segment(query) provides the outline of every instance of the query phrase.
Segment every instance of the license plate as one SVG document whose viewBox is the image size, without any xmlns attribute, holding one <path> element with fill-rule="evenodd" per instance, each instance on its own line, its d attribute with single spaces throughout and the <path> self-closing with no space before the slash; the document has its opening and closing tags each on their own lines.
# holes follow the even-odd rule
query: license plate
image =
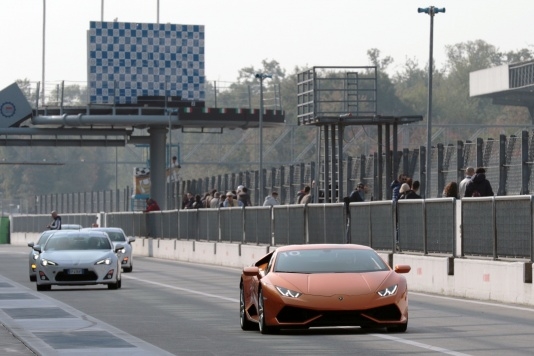
<svg viewBox="0 0 534 356">
<path fill-rule="evenodd" d="M 70 269 L 66 272 L 70 275 L 78 275 L 83 274 L 83 269 Z"/>
</svg>

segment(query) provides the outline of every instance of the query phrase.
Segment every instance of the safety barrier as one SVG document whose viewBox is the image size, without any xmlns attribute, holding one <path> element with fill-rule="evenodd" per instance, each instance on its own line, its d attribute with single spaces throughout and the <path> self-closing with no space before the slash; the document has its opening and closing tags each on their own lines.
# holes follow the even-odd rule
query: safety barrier
<svg viewBox="0 0 534 356">
<path fill-rule="evenodd" d="M 395 253 L 397 243 L 403 253 L 432 254 L 454 257 L 459 256 L 488 257 L 496 260 L 502 258 L 533 261 L 534 252 L 533 233 L 534 210 L 532 196 L 516 196 L 469 198 L 459 200 L 447 198 L 403 200 L 396 203 L 384 201 L 352 203 L 347 207 L 342 203 L 334 204 L 283 205 L 271 207 L 246 207 L 188 210 L 174 210 L 145 213 L 134 212 L 100 213 L 100 226 L 121 226 L 129 236 L 271 246 L 312 243 L 354 243 L 368 245 L 379 251 Z M 40 232 L 49 223 L 50 217 L 41 215 L 11 216 L 11 233 Z M 89 227 L 95 220 L 95 214 L 67 214 L 62 216 L 63 223 L 76 223 Z"/>
</svg>

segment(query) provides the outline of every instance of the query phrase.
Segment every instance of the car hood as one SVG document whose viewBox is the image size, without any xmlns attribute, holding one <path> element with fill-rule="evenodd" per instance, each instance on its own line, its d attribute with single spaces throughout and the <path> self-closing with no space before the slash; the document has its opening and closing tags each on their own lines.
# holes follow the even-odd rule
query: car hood
<svg viewBox="0 0 534 356">
<path fill-rule="evenodd" d="M 45 252 L 41 255 L 41 259 L 48 259 L 53 261 L 59 264 L 66 264 L 73 265 L 89 263 L 102 259 L 107 258 L 113 258 L 114 254 L 111 250 L 85 250 L 81 251 L 55 251 Z"/>
<path fill-rule="evenodd" d="M 377 272 L 359 273 L 331 273 L 309 274 L 283 273 L 277 273 L 276 278 L 271 280 L 275 285 L 282 286 L 304 293 L 312 295 L 325 296 L 329 296 L 338 294 L 353 295 L 362 295 L 376 292 L 387 278 L 394 272 L 390 271 L 375 271 Z"/>
</svg>

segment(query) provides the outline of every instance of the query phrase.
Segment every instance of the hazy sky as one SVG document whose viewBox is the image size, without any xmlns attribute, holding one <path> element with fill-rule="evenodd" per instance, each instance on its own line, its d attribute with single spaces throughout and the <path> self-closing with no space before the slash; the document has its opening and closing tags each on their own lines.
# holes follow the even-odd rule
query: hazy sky
<svg viewBox="0 0 534 356">
<path fill-rule="evenodd" d="M 442 66 L 445 55 L 445 46 L 481 39 L 505 51 L 527 48 L 534 49 L 534 30 L 532 26 L 533 0 L 441 0 L 428 3 L 420 0 L 271 0 L 267 1 L 245 0 L 159 0 L 159 23 L 204 25 L 206 34 L 205 46 L 206 56 L 205 74 L 208 80 L 235 81 L 239 69 L 250 66 L 259 67 L 263 59 L 276 60 L 290 73 L 295 66 L 368 66 L 367 49 L 378 48 L 383 56 L 391 56 L 396 62 L 389 68 L 395 71 L 405 63 L 406 59 L 414 59 L 424 67 L 429 59 L 430 17 L 426 14 L 416 12 L 418 7 L 446 7 L 446 13 L 434 16 L 434 57 L 438 67 Z M 157 0 L 46 0 L 46 33 L 45 82 L 49 85 L 60 81 L 85 83 L 87 79 L 86 36 L 90 21 L 100 21 L 104 4 L 103 21 L 112 21 L 116 18 L 121 22 L 157 22 Z M 0 0 L 0 90 L 20 78 L 36 82 L 42 80 L 43 16 L 43 0 Z"/>
</svg>

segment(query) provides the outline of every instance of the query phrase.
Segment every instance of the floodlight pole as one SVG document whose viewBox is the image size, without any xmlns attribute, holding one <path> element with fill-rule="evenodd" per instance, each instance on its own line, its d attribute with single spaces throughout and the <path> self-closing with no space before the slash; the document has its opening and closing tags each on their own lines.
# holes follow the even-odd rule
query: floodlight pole
<svg viewBox="0 0 534 356">
<path fill-rule="evenodd" d="M 261 205 L 263 200 L 263 190 L 264 186 L 263 177 L 263 115 L 264 111 L 263 98 L 263 80 L 267 78 L 272 78 L 272 75 L 267 74 L 263 73 L 259 73 L 255 74 L 255 79 L 259 79 L 260 83 L 260 102 L 259 125 L 259 179 L 258 204 Z"/>
<path fill-rule="evenodd" d="M 46 18 L 46 0 L 43 0 L 43 24 L 42 45 L 42 93 L 42 97 L 41 101 L 44 106 L 45 100 L 45 40 Z"/>
<path fill-rule="evenodd" d="M 433 65 L 433 21 L 434 15 L 440 12 L 445 13 L 445 8 L 437 8 L 433 6 L 426 8 L 418 8 L 418 13 L 427 13 L 430 17 L 430 34 L 429 57 L 428 89 L 427 118 L 427 141 L 426 164 L 425 198 L 431 198 L 431 153 L 432 123 L 432 87 Z"/>
</svg>

